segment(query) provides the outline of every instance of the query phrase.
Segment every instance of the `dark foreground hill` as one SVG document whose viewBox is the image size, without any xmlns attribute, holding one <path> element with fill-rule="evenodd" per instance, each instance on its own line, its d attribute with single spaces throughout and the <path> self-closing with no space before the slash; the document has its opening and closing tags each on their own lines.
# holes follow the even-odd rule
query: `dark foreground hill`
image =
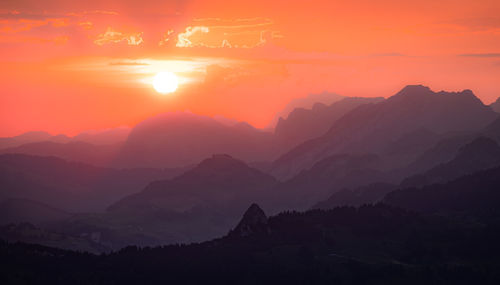
<svg viewBox="0 0 500 285">
<path fill-rule="evenodd" d="M 61 250 L 35 245 L 0 242 L 0 283 L 5 284 L 185 284 L 498 284 L 500 264 L 500 228 L 497 223 L 483 224 L 433 216 L 425 216 L 384 205 L 337 208 L 329 211 L 315 210 L 302 213 L 290 212 L 267 218 L 257 206 L 253 205 L 237 228 L 225 237 L 204 243 L 185 245 L 174 245 L 152 248 L 128 247 L 112 254 L 96 255 Z"/>
</svg>

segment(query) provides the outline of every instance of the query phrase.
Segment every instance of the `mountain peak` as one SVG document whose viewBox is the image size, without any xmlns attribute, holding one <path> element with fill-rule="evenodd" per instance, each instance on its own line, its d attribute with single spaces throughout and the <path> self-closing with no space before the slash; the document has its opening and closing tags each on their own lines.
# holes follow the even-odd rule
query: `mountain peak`
<svg viewBox="0 0 500 285">
<path fill-rule="evenodd" d="M 407 85 L 395 95 L 398 96 L 409 96 L 422 95 L 426 95 L 435 94 L 429 87 L 421 85 Z"/>
<path fill-rule="evenodd" d="M 268 219 L 264 211 L 257 204 L 253 203 L 247 210 L 244 214 L 241 220 L 234 230 L 230 232 L 230 236 L 246 237 L 255 234 L 267 234 L 269 231 L 268 224 L 267 226 Z"/>
<path fill-rule="evenodd" d="M 198 168 L 222 169 L 223 169 L 235 167 L 247 167 L 246 163 L 244 163 L 244 162 L 234 158 L 230 155 L 226 154 L 213 154 L 211 157 L 204 160 L 198 165 Z"/>
<path fill-rule="evenodd" d="M 490 106 L 495 112 L 500 113 L 500 96 L 495 102 L 490 105 Z"/>
</svg>

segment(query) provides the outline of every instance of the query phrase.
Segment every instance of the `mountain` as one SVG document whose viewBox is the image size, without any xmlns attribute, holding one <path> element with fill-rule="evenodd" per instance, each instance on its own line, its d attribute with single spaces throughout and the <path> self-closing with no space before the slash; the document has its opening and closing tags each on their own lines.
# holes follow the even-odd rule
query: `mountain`
<svg viewBox="0 0 500 285">
<path fill-rule="evenodd" d="M 457 154 L 451 161 L 438 165 L 427 171 L 407 178 L 401 183 L 401 187 L 405 188 L 410 187 L 417 187 L 450 181 L 459 177 L 479 171 L 497 166 L 500 166 L 500 147 L 497 142 L 489 138 L 483 137 L 479 137 L 468 144 L 460 148 Z"/>
<path fill-rule="evenodd" d="M 71 214 L 67 212 L 36 201 L 25 199 L 6 199 L 0 202 L 0 225 L 3 225 L 13 223 L 29 222 L 35 224 L 42 224 L 59 222 L 69 218 Z"/>
<path fill-rule="evenodd" d="M 183 174 L 172 179 L 152 182 L 142 191 L 124 198 L 109 207 L 109 211 L 118 211 L 138 209 L 166 209 L 181 212 L 205 205 L 213 205 L 223 207 L 235 207 L 241 203 L 247 205 L 249 200 L 262 198 L 276 182 L 274 178 L 248 166 L 243 162 L 223 153 L 204 160 L 195 167 Z"/>
<path fill-rule="evenodd" d="M 184 112 L 175 112 L 161 115 L 145 120 L 134 127 L 115 161 L 115 166 L 128 167 L 176 167 L 194 164 L 215 153 L 227 153 L 233 156 L 246 161 L 258 161 L 267 160 L 274 155 L 271 149 L 272 134 L 258 130 L 245 123 L 241 123 L 231 126 L 220 123 L 212 118 Z"/>
<path fill-rule="evenodd" d="M 122 145 L 118 144 L 110 145 L 95 145 L 84 142 L 74 142 L 60 143 L 48 141 L 40 142 L 29 143 L 16 147 L 8 148 L 0 150 L 0 154 L 22 154 L 38 156 L 54 156 L 69 161 L 83 163 L 101 167 L 110 167 L 118 154 Z"/>
<path fill-rule="evenodd" d="M 102 130 L 97 130 L 85 131 L 80 133 L 72 138 L 71 141 L 76 142 L 84 142 L 95 145 L 108 145 L 122 143 L 126 140 L 132 128 L 126 127 L 117 127 L 119 128 L 114 128 Z"/>
<path fill-rule="evenodd" d="M 329 198 L 314 205 L 311 209 L 332 209 L 336 207 L 349 206 L 359 206 L 367 204 L 373 204 L 378 202 L 383 199 L 385 195 L 397 189 L 399 186 L 392 184 L 379 182 L 353 188 L 345 188 L 340 191 L 333 193 Z"/>
<path fill-rule="evenodd" d="M 350 111 L 361 105 L 366 104 L 381 102 L 384 98 L 362 98 L 348 97 L 335 102 L 328 106 L 321 103 L 315 103 L 311 109 L 297 108 L 290 112 L 287 118 L 280 117 L 275 129 L 275 135 L 278 140 L 289 146 L 294 146 L 307 140 L 315 138 L 320 136 L 327 132 L 334 122 Z"/>
<path fill-rule="evenodd" d="M 495 139 L 499 144 L 500 142 L 500 117 L 497 118 L 497 119 L 490 124 L 484 129 L 482 131 L 482 135 Z"/>
<path fill-rule="evenodd" d="M 414 170 L 425 165 L 431 165 L 429 161 L 432 159 L 434 166 L 419 173 L 411 175 L 402 180 L 400 185 L 384 183 L 367 183 L 363 186 L 346 188 L 338 192 L 331 191 L 331 196 L 327 199 L 316 204 L 313 208 L 321 208 L 325 209 L 332 208 L 337 206 L 371 204 L 382 200 L 385 195 L 397 189 L 413 187 L 421 187 L 438 183 L 444 183 L 465 175 L 500 165 L 500 147 L 494 140 L 484 137 L 479 137 L 464 144 L 459 149 L 458 146 L 469 136 L 459 136 L 444 140 L 432 148 L 428 151 L 414 163 L 404 169 L 399 169 L 385 174 L 386 177 L 399 176 L 403 173 L 413 173 L 409 170 Z M 452 159 L 447 158 L 452 150 L 456 150 Z"/>
<path fill-rule="evenodd" d="M 490 105 L 490 106 L 495 112 L 500 113 L 500 96 L 495 102 Z"/>
<path fill-rule="evenodd" d="M 146 186 L 141 192 L 129 195 L 111 205 L 106 213 L 95 215 L 80 215 L 60 225 L 57 229 L 69 235 L 78 236 L 85 233 L 100 232 L 103 243 L 117 249 L 130 244 L 147 245 L 156 245 L 168 243 L 189 242 L 197 242 L 223 235 L 227 230 L 233 226 L 249 204 L 255 202 L 270 208 L 273 204 L 273 197 L 271 192 L 277 181 L 272 177 L 248 166 L 243 162 L 223 154 L 218 154 L 206 159 L 190 170 L 172 179 L 155 181 Z"/>
<path fill-rule="evenodd" d="M 96 167 L 80 163 L 70 162 L 54 157 L 42 157 L 19 154 L 5 154 L 0 156 L 0 179 L 2 186 L 0 190 L 1 195 L 8 198 L 19 198 L 37 201 L 71 212 L 82 211 L 101 211 L 111 203 L 126 195 L 130 194 L 147 185 L 150 181 L 168 178 L 182 173 L 182 169 L 125 169 L 121 170 Z"/>
<path fill-rule="evenodd" d="M 61 143 L 67 142 L 71 139 L 64 135 L 60 135 L 54 136 L 46 132 L 38 131 L 31 131 L 33 132 L 28 132 L 17 136 L 11 137 L 4 137 L 0 138 L 0 150 L 2 149 L 16 147 L 25 144 L 29 143 L 45 141 L 49 141 Z"/>
<path fill-rule="evenodd" d="M 275 116 L 269 125 L 267 129 L 274 129 L 276 126 L 280 118 L 286 119 L 293 110 L 298 109 L 310 109 L 316 104 L 320 104 L 329 105 L 340 100 L 346 97 L 333 93 L 325 92 L 315 94 L 309 94 L 308 96 L 300 98 L 296 98 L 292 100 L 287 104 L 283 110 L 277 112 Z"/>
<path fill-rule="evenodd" d="M 382 163 L 378 156 L 369 154 L 352 155 L 346 154 L 339 154 L 330 156 L 319 161 L 310 169 L 301 171 L 300 173 L 278 185 L 274 191 L 276 194 L 281 196 L 282 210 L 289 209 L 305 210 L 309 208 L 316 203 L 327 198 L 332 193 L 347 187 L 355 187 L 385 179 L 383 173 L 379 170 Z"/>
<path fill-rule="evenodd" d="M 267 215 L 264 212 L 258 205 L 254 203 L 247 210 L 244 214 L 243 217 L 234 230 L 230 231 L 229 236 L 232 237 L 243 237 L 252 235 L 263 234 L 268 234 L 269 232 Z"/>
<path fill-rule="evenodd" d="M 69 249 L 80 252 L 97 254 L 110 250 L 92 240 L 92 238 L 78 237 L 70 236 L 40 228 L 28 223 L 19 223 L 17 224 L 11 224 L 0 226 L 0 239 L 11 242 L 20 243 L 18 242 L 32 243 L 64 249 Z"/>
<path fill-rule="evenodd" d="M 463 176 L 451 181 L 440 184 L 434 184 L 418 188 L 414 187 L 404 188 L 394 191 L 386 195 L 382 202 L 392 205 L 415 211 L 430 213 L 473 213 L 495 211 L 500 203 L 500 166 L 490 169 Z"/>
<path fill-rule="evenodd" d="M 497 114 L 479 100 L 469 89 L 458 93 L 440 92 L 433 92 L 427 87 L 418 85 L 414 86 L 407 86 L 395 95 L 379 103 L 362 105 L 337 120 L 327 133 L 320 137 L 303 143 L 274 161 L 272 174 L 281 179 L 290 177 L 310 167 L 323 158 L 336 153 L 372 153 L 382 155 L 391 160 L 394 168 L 407 164 L 420 154 L 391 154 L 387 146 L 393 141 L 417 130 L 423 129 L 432 134 L 440 135 L 455 132 L 473 132 L 481 129 L 496 119 Z M 431 146 L 431 145 L 419 147 L 424 150 Z"/>
<path fill-rule="evenodd" d="M 98 255 L 57 249 L 33 244 L 0 242 L 0 276 L 6 280 L 3 284 L 37 284 L 41 282 L 49 284 L 70 284 L 76 282 L 83 284 L 197 284 L 207 283 L 226 284 L 460 284 L 498 284 L 500 279 L 497 273 L 500 268 L 500 248 L 498 244 L 500 229 L 496 222 L 476 223 L 464 219 L 423 215 L 384 205 L 358 207 L 342 207 L 327 211 L 287 212 L 267 218 L 267 228 L 266 235 L 259 231 L 249 231 L 242 235 L 230 234 L 207 242 L 184 245 L 177 244 L 143 248 L 135 246 L 130 246 L 109 254 Z M 254 206 L 250 217 L 260 217 L 254 225 L 262 225 L 264 218 Z"/>
<path fill-rule="evenodd" d="M 477 134 L 463 134 L 459 135 L 454 135 L 446 136 L 434 145 L 425 151 L 413 161 L 400 169 L 394 171 L 394 175 L 401 178 L 401 180 L 410 176 L 422 173 L 431 169 L 440 164 L 447 163 L 453 159 L 461 148 L 477 138 Z"/>
<path fill-rule="evenodd" d="M 120 127 L 111 129 L 90 131 L 84 131 L 73 137 L 70 137 L 63 134 L 56 135 L 52 135 L 46 132 L 40 131 L 27 132 L 17 136 L 0 138 L 0 150 L 11 148 L 16 148 L 26 144 L 39 143 L 54 143 L 58 145 L 73 142 L 83 142 L 94 145 L 107 145 L 121 143 L 125 141 L 131 129 L 127 127 Z M 24 148 L 20 148 L 19 151 L 25 150 Z"/>
</svg>

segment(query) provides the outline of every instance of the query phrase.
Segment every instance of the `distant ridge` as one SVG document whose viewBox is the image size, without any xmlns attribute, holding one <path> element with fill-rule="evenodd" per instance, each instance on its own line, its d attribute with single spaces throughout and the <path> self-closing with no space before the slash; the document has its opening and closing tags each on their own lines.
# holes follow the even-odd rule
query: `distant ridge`
<svg viewBox="0 0 500 285">
<path fill-rule="evenodd" d="M 349 112 L 335 122 L 328 132 L 318 138 L 304 142 L 274 161 L 271 172 L 277 177 L 282 179 L 289 178 L 303 170 L 312 167 L 316 162 L 329 155 L 341 153 L 372 153 L 384 155 L 389 155 L 387 147 L 391 142 L 420 129 L 425 129 L 427 133 L 437 135 L 455 132 L 473 132 L 481 129 L 496 119 L 498 115 L 485 105 L 468 89 L 461 92 L 434 92 L 427 87 L 420 85 L 411 85 L 404 88 L 393 96 L 377 104 L 365 104 Z M 395 153 L 391 159 L 395 163 L 403 165 L 413 159 L 415 154 Z M 432 139 L 427 142 L 432 143 Z"/>
</svg>

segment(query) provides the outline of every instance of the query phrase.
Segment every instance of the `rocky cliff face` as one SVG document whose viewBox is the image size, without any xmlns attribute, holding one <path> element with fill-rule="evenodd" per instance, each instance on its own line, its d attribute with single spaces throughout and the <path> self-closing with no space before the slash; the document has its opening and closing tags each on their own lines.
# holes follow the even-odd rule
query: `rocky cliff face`
<svg viewBox="0 0 500 285">
<path fill-rule="evenodd" d="M 229 236 L 245 237 L 257 234 L 265 234 L 269 233 L 268 220 L 266 215 L 262 209 L 256 204 L 252 204 L 247 210 L 243 216 L 242 220 L 239 223 L 234 230 L 230 232 Z"/>
</svg>

